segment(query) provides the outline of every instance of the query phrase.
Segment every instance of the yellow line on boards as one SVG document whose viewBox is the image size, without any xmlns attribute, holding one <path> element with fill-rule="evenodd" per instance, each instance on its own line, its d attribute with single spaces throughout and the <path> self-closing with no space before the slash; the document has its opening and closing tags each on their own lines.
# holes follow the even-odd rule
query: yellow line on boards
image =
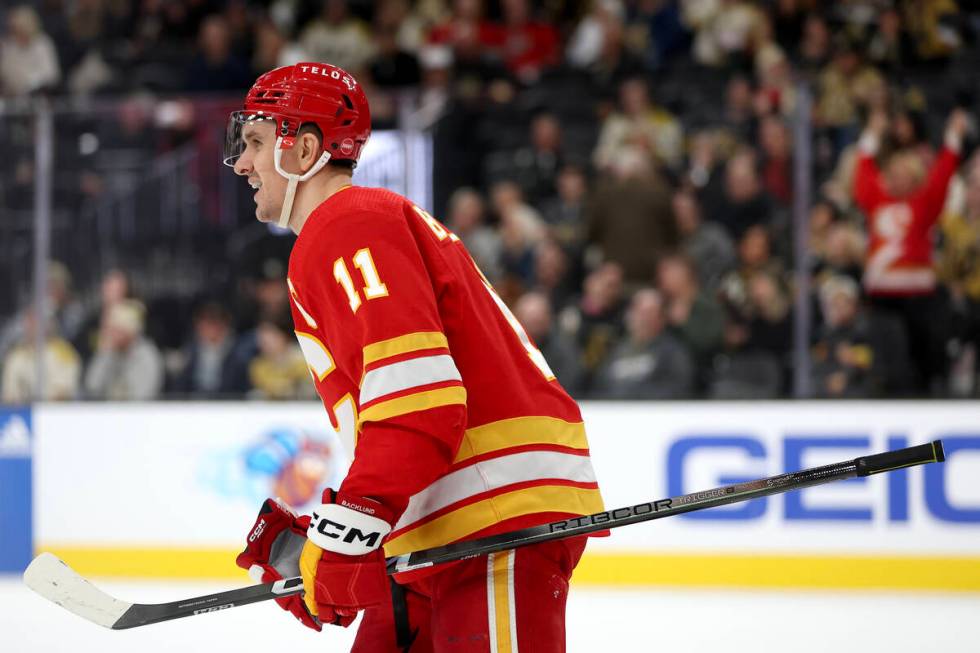
<svg viewBox="0 0 980 653">
<path fill-rule="evenodd" d="M 235 579 L 250 582 L 247 572 L 234 564 L 238 551 L 227 549 L 124 547 L 126 548 L 41 545 L 36 550 L 36 554 L 46 551 L 55 554 L 82 576 L 169 579 Z"/>
<path fill-rule="evenodd" d="M 917 590 L 980 592 L 980 557 L 947 557 L 752 555 L 730 554 L 718 555 L 588 552 L 574 572 L 573 584 L 580 586 L 633 587 L 710 587 L 721 588 Z M 238 552 L 232 549 L 99 547 L 43 545 L 35 552 L 48 551 L 58 556 L 83 576 L 167 579 L 231 579 L 248 582 L 247 573 L 233 563 Z"/>
<path fill-rule="evenodd" d="M 638 587 L 665 586 L 748 588 L 932 590 L 941 591 L 980 592 L 980 557 L 928 557 L 757 555 L 727 555 L 635 554 L 594 553 L 585 555 L 574 573 L 573 581 L 581 585 L 627 586 Z"/>
</svg>

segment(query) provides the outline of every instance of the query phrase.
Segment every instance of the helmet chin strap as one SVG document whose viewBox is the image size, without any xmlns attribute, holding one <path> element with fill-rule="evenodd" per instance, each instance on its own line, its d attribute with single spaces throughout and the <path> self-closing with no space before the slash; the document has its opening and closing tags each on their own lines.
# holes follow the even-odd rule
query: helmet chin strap
<svg viewBox="0 0 980 653">
<path fill-rule="evenodd" d="M 275 170 L 288 181 L 282 209 L 278 222 L 278 226 L 283 229 L 288 228 L 298 183 L 309 179 L 323 168 L 331 158 L 330 152 L 325 150 L 309 171 L 301 175 L 285 172 L 281 166 L 282 147 L 283 139 L 280 135 L 277 139 L 274 155 L 274 162 Z"/>
</svg>

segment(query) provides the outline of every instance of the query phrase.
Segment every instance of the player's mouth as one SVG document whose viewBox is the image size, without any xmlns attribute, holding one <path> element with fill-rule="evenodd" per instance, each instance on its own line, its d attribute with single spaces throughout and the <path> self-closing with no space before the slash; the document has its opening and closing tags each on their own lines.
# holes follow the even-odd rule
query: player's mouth
<svg viewBox="0 0 980 653">
<path fill-rule="evenodd" d="M 259 179 L 255 178 L 251 178 L 253 179 L 249 179 L 249 184 L 256 192 L 253 198 L 257 196 L 260 189 L 261 189 L 262 183 Z"/>
</svg>

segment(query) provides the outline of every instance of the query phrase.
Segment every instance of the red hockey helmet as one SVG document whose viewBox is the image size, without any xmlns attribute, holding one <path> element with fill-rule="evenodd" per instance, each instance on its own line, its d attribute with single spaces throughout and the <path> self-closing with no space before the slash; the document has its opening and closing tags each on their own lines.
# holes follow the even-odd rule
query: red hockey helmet
<svg viewBox="0 0 980 653">
<path fill-rule="evenodd" d="M 248 92 L 245 101 L 244 110 L 233 112 L 230 117 L 226 134 L 224 164 L 232 166 L 244 149 L 241 130 L 245 124 L 261 120 L 275 121 L 278 149 L 290 149 L 301 124 L 316 123 L 323 136 L 324 156 L 330 159 L 356 162 L 370 134 L 370 114 L 367 99 L 361 87 L 353 77 L 341 68 L 325 63 L 299 63 L 294 65 L 277 68 L 260 76 Z"/>
</svg>

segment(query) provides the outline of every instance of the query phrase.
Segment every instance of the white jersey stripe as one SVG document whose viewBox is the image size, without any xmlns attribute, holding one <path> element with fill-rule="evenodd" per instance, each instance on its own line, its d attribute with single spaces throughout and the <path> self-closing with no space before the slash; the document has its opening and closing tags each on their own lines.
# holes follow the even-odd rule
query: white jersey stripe
<svg viewBox="0 0 980 653">
<path fill-rule="evenodd" d="M 496 618 L 495 590 L 494 583 L 494 562 L 496 554 L 492 553 L 487 555 L 487 595 L 488 617 L 488 630 L 490 641 L 490 653 L 498 653 Z"/>
<path fill-rule="evenodd" d="M 515 597 L 515 572 L 516 550 L 510 550 L 506 552 L 507 558 L 507 574 L 509 605 L 510 640 L 512 653 L 519 653 L 518 643 L 516 630 L 517 626 L 516 606 Z"/>
<path fill-rule="evenodd" d="M 390 364 L 368 371 L 365 375 L 361 387 L 359 400 L 361 405 L 395 392 L 442 381 L 461 381 L 461 376 L 451 356 L 444 354 L 410 359 Z"/>
<path fill-rule="evenodd" d="M 590 458 L 586 456 L 550 451 L 528 451 L 485 460 L 455 471 L 439 479 L 410 499 L 409 505 L 396 525 L 394 531 L 407 526 L 432 513 L 476 494 L 518 483 L 551 478 L 586 483 L 596 482 Z"/>
</svg>

